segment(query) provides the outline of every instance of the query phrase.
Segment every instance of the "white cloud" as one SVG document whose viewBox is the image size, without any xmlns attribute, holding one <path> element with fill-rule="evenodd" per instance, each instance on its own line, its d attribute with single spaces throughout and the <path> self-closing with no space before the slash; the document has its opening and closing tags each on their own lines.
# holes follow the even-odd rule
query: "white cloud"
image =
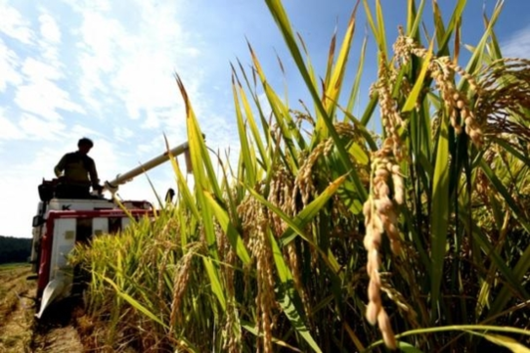
<svg viewBox="0 0 530 353">
<path fill-rule="evenodd" d="M 155 153 L 160 146 L 160 142 L 156 140 L 153 140 L 147 143 L 143 143 L 136 146 L 135 150 L 140 154 L 145 155 L 153 153 Z"/>
<path fill-rule="evenodd" d="M 14 101 L 22 110 L 38 115 L 51 121 L 57 121 L 62 119 L 57 109 L 83 114 L 84 110 L 81 106 L 71 101 L 68 92 L 60 88 L 50 80 L 35 77 L 33 81 L 26 85 L 21 86 L 17 89 Z"/>
<path fill-rule="evenodd" d="M 24 114 L 19 122 L 19 127 L 25 134 L 29 138 L 40 140 L 56 140 L 60 138 L 60 133 L 64 131 L 66 127 L 66 125 L 58 121 L 48 121 L 37 117 L 30 114 Z"/>
<path fill-rule="evenodd" d="M 0 183 L 11 187 L 0 187 L 0 191 L 2 194 L 2 199 L 8 202 L 0 202 L 0 213 L 5 216 L 9 217 L 9 220 L 2 218 L 2 226 L 0 235 L 9 236 L 25 237 L 27 238 L 31 237 L 31 220 L 37 209 L 37 205 L 38 195 L 36 198 L 39 178 L 35 176 L 31 177 L 23 176 L 10 176 L 0 175 Z M 33 188 L 21 187 L 15 187 L 15 185 L 33 185 Z M 16 208 L 16 212 L 12 211 Z"/>
<path fill-rule="evenodd" d="M 20 59 L 19 58 L 14 51 L 10 50 L 6 45 L 4 41 L 0 37 L 0 92 L 4 92 L 6 89 L 8 84 L 13 85 L 18 85 L 22 80 L 21 76 L 17 70 L 18 65 Z"/>
<path fill-rule="evenodd" d="M 124 153 L 119 151 L 118 146 L 113 144 L 107 140 L 101 138 L 96 141 L 94 146 L 90 153 L 93 159 L 95 160 L 100 177 L 103 180 L 112 178 L 116 174 L 122 172 L 124 162 L 123 158 L 119 157 Z"/>
<path fill-rule="evenodd" d="M 88 10 L 102 12 L 108 12 L 111 8 L 110 2 L 107 0 L 63 0 L 63 2 L 69 5 L 76 11 L 84 11 Z"/>
<path fill-rule="evenodd" d="M 130 129 L 126 127 L 124 127 L 118 126 L 120 127 L 115 127 L 113 130 L 113 134 L 115 139 L 122 142 L 127 140 L 133 137 L 134 136 L 134 132 Z"/>
<path fill-rule="evenodd" d="M 2 15 L 2 20 L 0 20 L 0 32 L 25 44 L 31 43 L 34 36 L 32 29 L 30 28 L 31 24 L 28 20 L 24 19 L 20 12 L 13 7 L 9 6 L 5 0 L 0 2 L 0 12 Z"/>
<path fill-rule="evenodd" d="M 82 12 L 82 23 L 79 32 L 82 40 L 78 45 L 89 57 L 95 67 L 104 72 L 108 73 L 115 68 L 115 55 L 119 52 L 120 46 L 123 46 L 122 39 L 127 40 L 123 26 L 115 19 L 107 17 L 103 14 L 90 11 Z"/>
<path fill-rule="evenodd" d="M 46 10 L 41 8 L 40 11 L 39 21 L 40 25 L 40 36 L 39 45 L 42 57 L 48 63 L 57 69 L 62 69 L 63 67 L 59 57 L 59 48 L 62 38 L 61 31 L 54 17 Z"/>
<path fill-rule="evenodd" d="M 26 76 L 28 80 L 36 81 L 55 80 L 61 79 L 64 76 L 62 72 L 53 66 L 30 57 L 25 60 L 21 72 Z"/>
<path fill-rule="evenodd" d="M 40 32 L 43 39 L 51 43 L 55 43 L 57 44 L 61 42 L 61 32 L 54 18 L 47 12 L 43 12 L 39 17 L 40 27 Z"/>
<path fill-rule="evenodd" d="M 116 53 L 119 43 L 113 38 L 123 38 L 124 31 L 120 23 L 113 19 L 106 18 L 101 14 L 90 11 L 83 12 L 82 24 L 79 32 L 81 40 L 78 45 L 80 50 L 79 62 L 82 72 L 79 78 L 79 84 L 81 93 L 84 100 L 91 104 L 95 110 L 100 110 L 100 105 L 97 101 L 96 96 L 102 93 L 108 93 L 107 86 L 102 76 L 111 74 L 116 65 L 115 58 L 119 55 Z"/>
<path fill-rule="evenodd" d="M 504 57 L 521 58 L 530 58 L 530 26 L 528 26 L 523 29 L 516 32 L 511 36 L 503 43 L 501 45 L 501 50 Z"/>
<path fill-rule="evenodd" d="M 41 116 L 52 121 L 57 121 L 62 119 L 57 109 L 84 114 L 85 110 L 79 105 L 72 101 L 68 92 L 61 88 L 54 82 L 63 78 L 64 74 L 59 68 L 31 57 L 24 61 L 21 72 L 24 74 L 26 85 L 21 85 L 17 88 L 14 101 L 22 110 Z"/>
<path fill-rule="evenodd" d="M 109 90 L 108 83 L 105 79 L 111 76 L 118 64 L 117 61 L 121 47 L 126 39 L 125 31 L 122 26 L 117 20 L 105 17 L 104 14 L 98 13 L 91 10 L 85 10 L 82 14 L 82 23 L 78 31 L 79 37 L 78 49 L 79 49 L 78 59 L 81 70 L 81 74 L 79 77 L 79 87 L 80 93 L 84 101 L 94 110 L 101 113 L 103 103 L 97 98 L 102 94 L 108 97 Z M 81 5 L 77 4 L 74 6 L 78 7 Z"/>
<path fill-rule="evenodd" d="M 85 102 L 94 110 L 101 112 L 103 105 L 96 97 L 104 92 L 113 105 L 121 104 L 128 117 L 134 120 L 142 118 L 144 128 L 164 130 L 174 125 L 175 119 L 167 119 L 168 114 L 176 118 L 179 109 L 183 111 L 182 104 L 174 78 L 173 73 L 181 67 L 188 68 L 187 74 L 194 79 L 187 84 L 187 89 L 196 92 L 202 78 L 201 69 L 194 66 L 194 59 L 202 53 L 180 25 L 178 18 L 184 15 L 179 1 L 161 4 L 148 1 L 139 1 L 130 6 L 129 18 L 121 18 L 113 17 L 113 12 L 107 12 L 108 6 L 96 10 L 88 3 L 73 5 L 82 18 L 79 30 L 79 48 L 81 52 L 79 58 L 82 74 L 79 79 L 81 93 Z"/>
<path fill-rule="evenodd" d="M 85 103 L 95 111 L 101 113 L 102 103 L 98 96 L 101 95 L 105 96 L 108 94 L 108 90 L 101 77 L 100 76 L 100 68 L 94 58 L 86 54 L 82 54 L 79 59 L 79 64 L 82 68 L 82 76 L 79 80 L 79 93 Z"/>
<path fill-rule="evenodd" d="M 172 70 L 171 63 L 163 52 L 158 53 L 154 51 L 142 53 L 140 49 L 136 54 L 131 56 L 121 67 L 112 83 L 117 90 L 117 94 L 121 97 L 127 108 L 129 115 L 132 119 L 137 119 L 142 109 L 152 113 L 157 109 L 169 109 L 177 103 L 177 91 L 175 82 L 172 76 Z"/>
<path fill-rule="evenodd" d="M 56 21 L 46 10 L 40 9 L 38 20 L 40 27 L 40 36 L 36 42 L 28 39 L 36 37 L 31 27 L 31 22 L 23 18 L 17 10 L 3 2 L 0 6 L 0 12 L 9 14 L 9 20 L 4 21 L 4 15 L 0 27 L 0 32 L 6 35 L 17 39 L 23 43 L 20 47 L 14 46 L 28 56 L 25 59 L 21 58 L 0 39 L 0 91 L 5 91 L 9 83 L 16 87 L 13 101 L 23 111 L 37 115 L 58 123 L 62 118 L 57 109 L 83 114 L 85 109 L 71 101 L 69 93 L 57 85 L 58 80 L 65 79 L 58 53 L 58 46 L 61 41 L 61 33 Z M 27 116 L 19 119 L 19 123 L 30 131 L 35 132 L 35 127 L 42 127 L 41 122 L 34 117 Z M 63 128 L 63 125 L 52 124 L 47 127 L 51 128 L 58 127 Z M 44 135 L 50 138 L 52 134 L 44 130 Z M 30 126 L 29 122 L 38 122 L 34 127 Z M 30 132 L 27 137 L 34 136 Z M 40 52 L 41 57 L 35 53 Z"/>
<path fill-rule="evenodd" d="M 71 127 L 70 127 L 68 132 L 68 136 L 64 136 L 70 138 L 73 136 L 78 136 L 93 137 L 91 138 L 98 137 L 103 137 L 103 135 L 99 132 L 93 129 L 80 125 L 75 125 Z"/>
<path fill-rule="evenodd" d="M 8 119 L 4 116 L 5 114 L 4 110 L 0 106 L 0 140 L 12 140 L 21 139 L 26 137 L 25 133 L 15 124 Z"/>
</svg>

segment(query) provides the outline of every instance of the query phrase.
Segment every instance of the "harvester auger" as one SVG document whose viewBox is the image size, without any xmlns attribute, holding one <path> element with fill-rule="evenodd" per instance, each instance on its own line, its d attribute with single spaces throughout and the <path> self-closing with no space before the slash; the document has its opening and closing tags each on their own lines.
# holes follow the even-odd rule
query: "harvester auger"
<svg viewBox="0 0 530 353">
<path fill-rule="evenodd" d="M 36 273 L 37 285 L 36 301 L 37 307 L 36 317 L 40 319 L 48 306 L 54 302 L 72 296 L 79 286 L 76 270 L 68 262 L 67 256 L 73 249 L 76 244 L 90 241 L 92 237 L 102 234 L 114 234 L 128 226 L 131 220 L 129 215 L 137 219 L 144 216 L 151 217 L 153 213 L 153 206 L 147 201 L 129 200 L 121 201 L 121 207 L 115 202 L 114 198 L 106 199 L 102 196 L 104 191 L 108 191 L 113 195 L 121 185 L 169 160 L 170 155 L 176 157 L 186 152 L 186 161 L 189 169 L 189 146 L 186 142 L 111 180 L 104 183 L 102 191 L 98 194 L 86 199 L 56 198 L 56 187 L 59 183 L 59 179 L 45 180 L 38 186 L 40 199 L 37 210 L 37 215 L 33 217 L 33 236 L 31 257 L 32 271 Z"/>
</svg>

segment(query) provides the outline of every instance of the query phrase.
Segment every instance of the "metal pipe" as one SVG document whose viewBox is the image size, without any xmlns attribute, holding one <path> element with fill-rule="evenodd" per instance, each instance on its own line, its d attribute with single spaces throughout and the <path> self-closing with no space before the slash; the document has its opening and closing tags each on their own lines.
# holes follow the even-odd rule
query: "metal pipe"
<svg viewBox="0 0 530 353">
<path fill-rule="evenodd" d="M 103 186 L 103 191 L 107 190 L 111 192 L 115 192 L 119 186 L 131 180 L 135 177 L 169 160 L 169 152 L 165 152 L 158 156 L 123 174 L 118 175 L 116 178 L 111 181 L 106 181 Z M 171 155 L 175 157 L 185 152 L 189 149 L 188 141 L 170 150 Z"/>
</svg>

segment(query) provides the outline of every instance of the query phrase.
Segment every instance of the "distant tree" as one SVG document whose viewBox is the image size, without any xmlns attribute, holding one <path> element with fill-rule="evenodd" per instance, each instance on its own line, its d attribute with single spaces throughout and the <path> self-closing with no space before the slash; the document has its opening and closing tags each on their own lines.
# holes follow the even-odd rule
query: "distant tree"
<svg viewBox="0 0 530 353">
<path fill-rule="evenodd" d="M 4 236 L 0 236 L 0 264 L 8 263 L 21 262 L 27 262 L 29 257 L 31 253 L 31 246 L 32 240 L 25 238 L 19 238 Z"/>
</svg>

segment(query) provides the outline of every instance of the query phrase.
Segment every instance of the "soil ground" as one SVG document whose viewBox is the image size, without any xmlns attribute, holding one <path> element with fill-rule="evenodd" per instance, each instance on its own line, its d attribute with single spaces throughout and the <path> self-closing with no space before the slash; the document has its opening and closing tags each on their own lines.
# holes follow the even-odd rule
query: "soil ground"
<svg viewBox="0 0 530 353">
<path fill-rule="evenodd" d="M 34 318 L 35 310 L 35 304 L 34 300 L 36 289 L 36 280 L 27 280 L 28 276 L 32 275 L 30 267 L 25 265 L 0 265 L 0 353 L 41 352 L 73 353 L 87 351 L 81 342 L 80 336 L 73 322 L 72 313 L 73 304 L 54 307 L 50 307 L 47 315 L 38 321 Z"/>
</svg>

